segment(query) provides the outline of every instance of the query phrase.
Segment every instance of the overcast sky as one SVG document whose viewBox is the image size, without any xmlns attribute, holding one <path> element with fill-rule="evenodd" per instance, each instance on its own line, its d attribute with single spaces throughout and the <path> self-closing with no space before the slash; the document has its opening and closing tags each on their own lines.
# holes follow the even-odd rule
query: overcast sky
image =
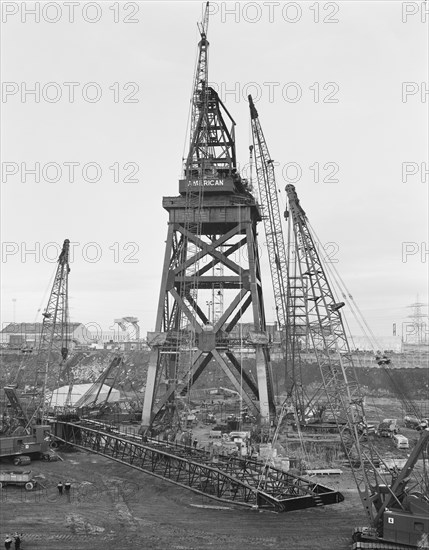
<svg viewBox="0 0 429 550">
<path fill-rule="evenodd" d="M 143 334 L 154 328 L 168 217 L 161 204 L 162 196 L 177 195 L 187 125 L 198 38 L 196 23 L 202 18 L 202 2 L 140 2 L 119 3 L 107 2 L 76 5 L 72 22 L 69 7 L 59 1 L 47 9 L 39 2 L 40 23 L 18 3 L 3 1 L 2 48 L 2 278 L 2 322 L 17 322 L 41 320 L 39 307 L 45 307 L 59 249 L 65 237 L 75 243 L 69 283 L 71 320 L 111 327 L 116 317 L 138 316 Z M 402 323 L 411 311 L 405 307 L 417 299 L 427 303 L 427 176 L 424 172 L 427 148 L 427 100 L 422 84 L 427 82 L 427 26 L 421 20 L 420 2 L 348 2 L 257 3 L 213 2 L 208 34 L 210 45 L 209 77 L 235 120 L 239 165 L 246 166 L 251 139 L 247 94 L 253 94 L 272 158 L 279 163 L 277 178 L 283 204 L 285 183 L 293 182 L 310 221 L 322 243 L 329 243 L 337 268 L 377 335 L 391 335 L 393 323 Z M 263 252 L 262 265 L 267 321 L 275 321 L 267 256 Z M 30 173 L 23 182 L 23 169 L 35 168 L 40 182 Z M 28 91 L 40 87 L 39 98 Z"/>
</svg>

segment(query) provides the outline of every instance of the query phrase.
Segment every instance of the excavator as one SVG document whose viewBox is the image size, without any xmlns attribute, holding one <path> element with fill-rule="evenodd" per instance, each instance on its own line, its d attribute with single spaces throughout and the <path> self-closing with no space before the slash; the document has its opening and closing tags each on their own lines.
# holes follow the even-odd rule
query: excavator
<svg viewBox="0 0 429 550">
<path fill-rule="evenodd" d="M 259 196 L 264 215 L 266 236 L 279 326 L 286 326 L 285 351 L 285 363 L 294 367 L 298 363 L 300 347 L 304 338 L 314 351 L 321 376 L 321 385 L 308 403 L 305 396 L 293 385 L 283 407 L 290 407 L 292 401 L 298 418 L 298 408 L 303 411 L 318 407 L 329 412 L 334 421 L 364 509 L 370 526 L 354 528 L 352 538 L 352 550 L 408 550 L 412 548 L 429 548 L 429 477 L 428 473 L 429 429 L 423 429 L 403 468 L 392 473 L 379 454 L 368 429 L 364 407 L 364 397 L 357 377 L 341 311 L 345 304 L 335 296 L 322 259 L 321 249 L 299 200 L 294 185 L 286 185 L 288 207 L 284 215 L 289 224 L 289 240 L 286 253 L 280 220 L 278 193 L 273 166 L 257 112 L 251 97 L 249 96 L 250 109 Z"/>
</svg>

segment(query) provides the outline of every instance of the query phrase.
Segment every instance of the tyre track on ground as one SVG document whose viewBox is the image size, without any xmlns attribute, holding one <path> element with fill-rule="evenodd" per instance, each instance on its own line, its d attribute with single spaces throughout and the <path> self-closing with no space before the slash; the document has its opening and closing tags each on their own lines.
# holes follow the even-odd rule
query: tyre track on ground
<svg viewBox="0 0 429 550">
<path fill-rule="evenodd" d="M 64 462 L 50 463 L 34 462 L 31 467 L 34 473 L 41 473 L 45 478 L 44 483 L 49 489 L 45 492 L 25 494 L 13 487 L 8 488 L 1 509 L 2 535 L 15 531 L 24 532 L 24 549 L 65 550 L 100 550 L 140 548 L 146 550 L 327 550 L 349 550 L 353 526 L 366 523 L 351 476 L 345 475 L 326 484 L 344 491 L 346 500 L 341 504 L 279 514 L 231 507 L 227 509 L 197 508 L 191 504 L 213 504 L 210 500 L 148 475 L 138 473 L 124 465 L 87 453 L 63 453 Z M 56 482 L 69 478 L 72 482 L 71 502 L 55 493 Z M 98 530 L 98 534 L 91 534 L 91 530 Z"/>
</svg>

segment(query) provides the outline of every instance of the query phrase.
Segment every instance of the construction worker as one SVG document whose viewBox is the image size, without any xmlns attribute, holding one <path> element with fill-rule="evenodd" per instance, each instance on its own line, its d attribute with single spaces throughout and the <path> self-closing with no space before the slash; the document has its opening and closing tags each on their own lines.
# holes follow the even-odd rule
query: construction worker
<svg viewBox="0 0 429 550">
<path fill-rule="evenodd" d="M 11 548 L 12 541 L 12 537 L 11 539 L 10 535 L 6 535 L 6 537 L 4 543 L 5 549 L 8 550 Z"/>
<path fill-rule="evenodd" d="M 71 494 L 70 495 L 71 487 L 71 483 L 68 481 L 67 480 L 64 486 L 66 496 L 68 500 L 68 502 L 70 502 Z"/>
<path fill-rule="evenodd" d="M 20 550 L 21 546 L 21 542 L 22 534 L 20 536 L 17 532 L 16 534 L 15 532 L 14 537 L 15 550 Z"/>
<path fill-rule="evenodd" d="M 60 480 L 58 484 L 57 483 L 57 487 L 60 497 L 63 493 L 63 484 Z"/>
</svg>

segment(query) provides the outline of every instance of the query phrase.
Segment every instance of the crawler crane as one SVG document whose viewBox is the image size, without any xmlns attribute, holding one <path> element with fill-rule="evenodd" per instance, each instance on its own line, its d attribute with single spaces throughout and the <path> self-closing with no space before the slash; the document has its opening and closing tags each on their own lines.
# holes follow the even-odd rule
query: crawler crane
<svg viewBox="0 0 429 550">
<path fill-rule="evenodd" d="M 43 378 L 42 387 L 42 396 L 40 404 L 40 420 L 44 422 L 47 412 L 47 395 L 48 377 L 51 372 L 51 368 L 54 361 L 59 361 L 62 365 L 66 362 L 69 352 L 69 336 L 68 287 L 68 276 L 70 271 L 69 262 L 69 245 L 70 241 L 66 239 L 63 244 L 62 250 L 58 259 L 58 265 L 47 306 L 43 314 L 43 323 L 37 359 L 38 369 L 38 374 L 41 374 Z"/>
<path fill-rule="evenodd" d="M 305 415 L 310 410 L 317 411 L 319 421 L 323 420 L 323 415 L 331 411 L 356 483 L 360 497 L 371 526 L 354 529 L 353 549 L 404 549 L 412 547 L 428 548 L 429 516 L 429 502 L 427 488 L 427 471 L 423 471 L 420 482 L 412 485 L 411 477 L 421 455 L 427 460 L 429 432 L 424 431 L 404 467 L 389 485 L 375 467 L 382 461 L 367 435 L 363 398 L 356 375 L 341 313 L 344 303 L 335 298 L 306 215 L 292 185 L 286 186 L 289 208 L 284 215 L 290 222 L 290 233 L 294 237 L 286 249 L 293 254 L 286 254 L 278 202 L 278 194 L 273 166 L 255 106 L 249 95 L 250 109 L 257 179 L 266 235 L 278 322 L 280 326 L 286 325 L 286 358 L 289 363 L 299 360 L 300 340 L 305 340 L 314 350 L 323 382 L 309 401 L 304 402 L 302 393 L 295 391 L 293 397 L 302 421 L 306 421 Z"/>
<path fill-rule="evenodd" d="M 286 185 L 289 209 L 285 216 L 290 217 L 294 235 L 296 260 L 300 277 L 306 281 L 308 307 L 307 328 L 317 359 L 322 379 L 323 392 L 327 399 L 329 408 L 336 422 L 344 450 L 352 470 L 361 500 L 370 522 L 370 527 L 356 528 L 353 535 L 353 549 L 387 549 L 428 548 L 429 514 L 428 481 L 426 467 L 428 454 L 429 430 L 423 431 L 404 467 L 391 482 L 387 483 L 375 465 L 383 460 L 378 456 L 370 438 L 365 435 L 365 415 L 362 396 L 356 376 L 340 310 L 345 303 L 336 301 L 305 213 L 300 203 L 294 185 Z M 424 456 L 419 481 L 411 478 L 413 473 L 417 479 L 417 461 Z"/>
<path fill-rule="evenodd" d="M 11 404 L 12 409 L 24 428 L 24 434 L 0 437 L 0 456 L 12 456 L 38 454 L 46 454 L 49 449 L 51 430 L 46 421 L 46 411 L 48 375 L 54 361 L 60 360 L 64 364 L 68 355 L 68 275 L 70 270 L 69 265 L 69 240 L 65 239 L 58 261 L 58 265 L 47 306 L 43 314 L 43 321 L 37 360 L 38 375 L 42 375 L 42 386 L 38 402 L 32 416 L 27 415 L 15 387 L 6 387 L 5 392 Z M 59 357 L 54 357 L 55 351 Z"/>
</svg>

